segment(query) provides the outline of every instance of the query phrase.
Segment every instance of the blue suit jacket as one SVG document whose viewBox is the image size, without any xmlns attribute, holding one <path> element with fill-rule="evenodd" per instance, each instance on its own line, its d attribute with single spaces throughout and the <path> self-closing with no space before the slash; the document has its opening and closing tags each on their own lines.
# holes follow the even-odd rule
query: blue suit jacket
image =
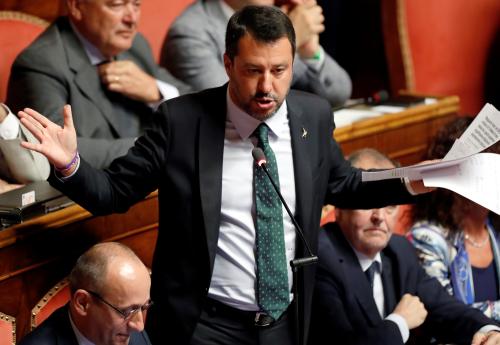
<svg viewBox="0 0 500 345">
<path fill-rule="evenodd" d="M 398 328 L 394 322 L 382 319 L 377 309 L 371 289 L 354 252 L 336 223 L 329 223 L 319 235 L 318 254 L 320 259 L 317 274 L 317 280 L 314 297 L 311 336 L 311 344 L 323 344 L 325 339 L 333 338 L 339 344 L 379 344 L 389 345 L 403 344 L 401 335 Z M 495 323 L 477 310 L 465 305 L 448 294 L 437 280 L 428 276 L 421 267 L 411 244 L 403 236 L 393 235 L 388 245 L 382 252 L 383 262 L 382 277 L 386 302 L 386 313 L 390 314 L 403 295 L 408 293 L 419 297 L 428 311 L 428 315 L 423 325 L 410 333 L 410 343 L 428 343 L 431 337 L 437 338 L 440 342 L 465 343 L 470 344 L 473 334 L 486 324 Z M 388 289 L 388 284 L 392 284 L 392 289 Z"/>
</svg>

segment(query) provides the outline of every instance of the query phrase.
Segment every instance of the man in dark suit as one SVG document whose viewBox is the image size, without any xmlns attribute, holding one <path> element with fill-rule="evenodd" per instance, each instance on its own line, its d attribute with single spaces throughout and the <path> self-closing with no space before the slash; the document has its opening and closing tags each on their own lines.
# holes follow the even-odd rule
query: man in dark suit
<svg viewBox="0 0 500 345">
<path fill-rule="evenodd" d="M 152 305 L 150 298 L 150 280 L 149 271 L 132 250 L 122 244 L 114 242 L 96 244 L 79 258 L 69 277 L 71 293 L 71 300 L 67 305 L 57 310 L 37 328 L 21 340 L 20 345 L 75 345 L 84 344 L 107 345 L 151 345 L 144 328 L 145 311 Z"/>
<path fill-rule="evenodd" d="M 467 344 L 500 344 L 500 328 L 493 325 L 491 320 L 478 311 L 449 296 L 436 279 L 428 276 L 420 266 L 412 246 L 404 237 L 391 234 L 398 218 L 397 205 L 388 207 L 369 210 L 354 210 L 336 209 L 336 222 L 327 224 L 319 236 L 319 264 L 314 299 L 311 344 L 323 344 L 327 343 L 385 345 L 411 343 L 428 344 L 432 336 L 440 342 Z M 353 166 L 364 169 L 394 169 L 394 164 L 386 157 L 377 151 L 370 149 L 354 152 L 349 158 Z"/>
<path fill-rule="evenodd" d="M 67 0 L 68 16 L 59 18 L 26 49 L 18 56 L 13 65 L 8 88 L 7 103 L 15 113 L 25 107 L 32 107 L 41 111 L 53 121 L 62 124 L 61 108 L 66 104 L 72 105 L 80 152 L 95 168 L 107 167 L 113 159 L 126 153 L 136 139 L 153 121 L 153 111 L 161 101 L 189 91 L 189 87 L 175 78 L 155 63 L 149 44 L 141 34 L 137 33 L 137 27 L 140 17 L 140 2 L 133 0 L 118 1 L 97 0 L 87 1 Z M 13 140 L 17 132 L 15 127 L 11 131 Z"/>
<path fill-rule="evenodd" d="M 274 317 L 262 304 L 261 298 L 276 296 L 274 292 L 260 294 L 257 255 L 261 253 L 256 244 L 261 232 L 256 199 L 263 191 L 253 174 L 260 175 L 251 153 L 254 146 L 271 146 L 279 174 L 279 186 L 313 250 L 316 249 L 321 207 L 324 202 L 346 207 L 372 207 L 412 200 L 405 185 L 399 180 L 362 183 L 360 171 L 349 166 L 332 136 L 334 128 L 330 105 L 323 98 L 290 89 L 295 43 L 293 25 L 284 13 L 273 7 L 250 6 L 235 13 L 228 24 L 224 62 L 230 82 L 221 87 L 183 96 L 166 102 L 160 107 L 155 128 L 139 138 L 127 155 L 116 160 L 104 171 L 92 169 L 86 161 L 78 157 L 70 107 L 64 109 L 65 124 L 63 129 L 32 109 L 20 113 L 22 123 L 35 134 L 41 145 L 24 142 L 23 146 L 45 154 L 56 170 L 50 182 L 95 214 L 122 212 L 154 190 L 159 189 L 160 218 L 159 233 L 153 260 L 152 295 L 157 305 L 148 315 L 148 330 L 153 342 L 163 343 L 169 340 L 174 344 L 294 344 L 293 331 L 299 328 L 307 338 L 315 268 L 309 266 L 303 271 L 297 285 L 301 298 L 296 302 L 291 295 L 292 275 L 286 261 L 306 255 L 305 246 L 297 237 L 291 220 L 283 210 L 272 188 L 265 193 L 273 207 L 272 218 L 282 225 L 276 240 L 284 244 L 281 249 L 268 251 L 284 261 L 279 272 L 285 283 L 280 278 L 280 298 L 279 313 L 274 311 Z M 420 181 L 414 181 L 411 186 L 421 192 L 426 191 Z M 299 325 L 294 325 L 294 306 L 299 310 Z M 269 131 L 267 139 L 261 132 Z"/>
</svg>

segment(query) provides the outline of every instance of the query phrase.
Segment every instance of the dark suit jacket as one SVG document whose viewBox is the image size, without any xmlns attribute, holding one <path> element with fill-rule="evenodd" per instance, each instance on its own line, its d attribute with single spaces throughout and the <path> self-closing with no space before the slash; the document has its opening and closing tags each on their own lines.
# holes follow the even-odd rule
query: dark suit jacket
<svg viewBox="0 0 500 345">
<path fill-rule="evenodd" d="M 113 159 L 126 153 L 135 140 L 152 121 L 152 111 L 147 105 L 106 90 L 101 83 L 96 67 L 91 64 L 84 49 L 69 23 L 67 17 L 60 17 L 51 26 L 17 57 L 12 67 L 8 90 L 7 102 L 14 114 L 26 107 L 34 108 L 56 123 L 62 124 L 62 109 L 65 104 L 71 104 L 74 122 L 79 141 L 78 145 L 80 152 L 94 167 L 107 167 Z M 165 70 L 158 67 L 153 58 L 150 47 L 142 35 L 137 34 L 130 49 L 117 56 L 118 60 L 132 60 L 143 70 L 156 78 L 177 86 L 182 93 L 188 90 L 187 86 L 173 77 Z"/>
<path fill-rule="evenodd" d="M 384 320 L 380 317 L 373 297 L 372 290 L 355 254 L 336 223 L 330 223 L 320 232 L 318 254 L 320 259 L 317 272 L 317 280 L 314 297 L 311 337 L 311 344 L 324 344 L 328 338 L 330 344 L 371 344 L 389 345 L 403 344 L 399 330 L 395 323 Z M 411 244 L 403 236 L 393 235 L 388 245 L 382 252 L 382 278 L 386 303 L 386 313 L 390 314 L 401 298 L 406 293 L 418 296 L 428 311 L 427 319 L 418 330 L 410 332 L 410 343 L 423 344 L 428 343 L 431 335 L 441 342 L 464 343 L 470 344 L 473 334 L 483 326 L 495 323 L 479 311 L 466 305 L 449 295 L 437 280 L 428 276 L 421 267 Z M 392 289 L 393 295 L 386 296 Z"/>
<path fill-rule="evenodd" d="M 78 345 L 78 343 L 70 322 L 68 311 L 68 306 L 63 307 L 58 309 L 51 314 L 49 318 L 45 321 L 33 331 L 24 337 L 18 345 Z M 135 332 L 131 334 L 130 338 L 129 345 L 151 345 L 148 337 L 145 331 L 141 332 L 142 333 Z"/>
<path fill-rule="evenodd" d="M 179 97 L 162 104 L 155 128 L 138 139 L 127 155 L 116 160 L 104 171 L 93 170 L 83 159 L 77 174 L 63 182 L 52 175 L 49 181 L 94 214 L 122 212 L 154 190 L 159 189 L 160 224 L 152 269 L 152 298 L 156 305 L 148 314 L 148 332 L 153 342 L 166 341 L 160 337 L 166 333 L 173 344 L 188 344 L 198 318 L 210 284 L 219 233 L 227 85 L 221 87 Z M 333 125 L 330 105 L 323 98 L 292 90 L 287 99 L 296 183 L 296 216 L 315 252 L 321 209 L 325 201 L 342 206 L 372 207 L 376 204 L 407 202 L 411 197 L 399 180 L 361 184 L 361 172 L 351 168 L 332 136 Z M 303 290 L 300 302 L 302 326 L 307 334 L 315 270 L 308 268 L 301 277 L 299 288 Z M 304 255 L 304 246 L 299 241 L 296 256 Z M 388 195 L 383 200 L 379 195 Z"/>
</svg>

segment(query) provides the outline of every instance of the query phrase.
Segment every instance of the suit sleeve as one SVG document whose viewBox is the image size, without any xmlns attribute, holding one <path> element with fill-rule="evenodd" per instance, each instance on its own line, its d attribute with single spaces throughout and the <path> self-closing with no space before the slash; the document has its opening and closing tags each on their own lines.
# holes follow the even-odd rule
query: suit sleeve
<svg viewBox="0 0 500 345">
<path fill-rule="evenodd" d="M 82 158 L 78 169 L 74 175 L 67 179 L 62 180 L 52 172 L 49 178 L 50 184 L 60 190 L 74 201 L 95 215 L 100 215 L 126 211 L 134 204 L 141 200 L 154 190 L 158 189 L 162 170 L 166 161 L 166 153 L 169 148 L 168 139 L 168 129 L 166 116 L 157 114 L 155 125 L 143 135 L 137 139 L 135 144 L 126 155 L 115 159 L 107 169 L 101 170 L 92 167 Z"/>
<path fill-rule="evenodd" d="M 330 102 L 331 106 L 335 106 L 342 105 L 351 96 L 352 86 L 351 79 L 345 70 L 329 55 L 325 51 L 325 58 L 322 67 L 317 71 L 310 67 L 296 55 L 294 65 L 294 76 L 292 86 L 294 88 L 310 92 L 326 98 Z"/>
<path fill-rule="evenodd" d="M 399 179 L 395 179 L 367 182 L 362 182 L 361 170 L 351 167 L 350 163 L 346 160 L 340 146 L 332 136 L 335 127 L 331 115 L 325 117 L 329 121 L 320 125 L 328 131 L 323 134 L 327 141 L 319 146 L 324 147 L 329 151 L 324 153 L 327 162 L 323 162 L 328 175 L 325 203 L 348 209 L 367 209 L 383 207 L 390 205 L 413 203 L 414 197 L 409 194 L 404 183 Z M 324 111 L 331 114 L 330 108 L 324 109 Z"/>
<path fill-rule="evenodd" d="M 209 34 L 203 24 L 197 25 L 189 24 L 184 21 L 176 21 L 170 28 L 162 50 L 161 65 L 165 66 L 176 76 L 188 84 L 196 91 L 222 85 L 228 80 L 223 63 L 222 53 L 218 54 L 219 50 L 214 40 Z"/>
<path fill-rule="evenodd" d="M 31 142 L 37 142 L 37 139 L 22 125 L 20 125 L 20 130 L 19 137 L 14 139 L 8 140 L 0 139 L 0 155 L 2 160 L 0 163 L 0 177 L 20 183 L 28 183 L 33 181 L 46 180 L 50 171 L 50 166 L 48 160 L 42 155 L 36 152 L 25 149 L 20 144 L 22 139 Z"/>
</svg>

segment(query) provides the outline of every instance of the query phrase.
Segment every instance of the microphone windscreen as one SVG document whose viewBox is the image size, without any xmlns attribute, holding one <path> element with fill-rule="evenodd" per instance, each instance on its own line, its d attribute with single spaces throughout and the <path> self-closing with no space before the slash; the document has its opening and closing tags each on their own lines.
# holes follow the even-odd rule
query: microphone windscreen
<svg viewBox="0 0 500 345">
<path fill-rule="evenodd" d="M 252 155 L 256 163 L 260 166 L 263 164 L 266 164 L 267 162 L 265 155 L 262 149 L 257 147 L 255 147 L 252 151 Z"/>
</svg>

